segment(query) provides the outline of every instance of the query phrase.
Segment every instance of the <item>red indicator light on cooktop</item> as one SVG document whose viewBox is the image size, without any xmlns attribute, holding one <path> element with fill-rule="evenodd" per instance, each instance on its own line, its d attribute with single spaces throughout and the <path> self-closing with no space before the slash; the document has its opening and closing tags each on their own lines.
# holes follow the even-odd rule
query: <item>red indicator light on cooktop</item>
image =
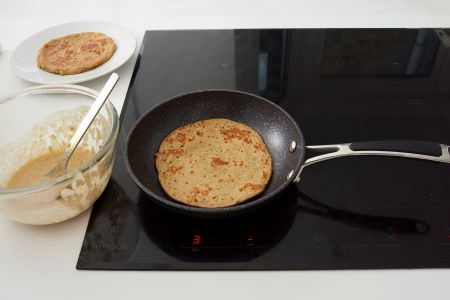
<svg viewBox="0 0 450 300">
<path fill-rule="evenodd" d="M 192 245 L 201 245 L 201 236 L 199 235 L 194 235 L 194 236 L 193 240 Z"/>
</svg>

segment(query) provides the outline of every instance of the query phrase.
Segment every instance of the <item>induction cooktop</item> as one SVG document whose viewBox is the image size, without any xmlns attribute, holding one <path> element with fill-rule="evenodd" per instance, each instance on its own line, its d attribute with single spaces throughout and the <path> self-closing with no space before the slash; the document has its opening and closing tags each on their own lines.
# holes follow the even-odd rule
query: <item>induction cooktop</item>
<svg viewBox="0 0 450 300">
<path fill-rule="evenodd" d="M 128 270 L 321 270 L 346 269 L 450 268 L 450 164 L 391 157 L 350 157 L 331 160 L 305 168 L 298 186 L 302 193 L 298 196 L 291 187 L 269 204 L 247 215 L 228 219 L 208 220 L 201 216 L 189 218 L 167 211 L 139 190 L 127 172 L 124 161 L 126 138 L 134 122 L 151 107 L 173 96 L 197 90 L 214 89 L 240 90 L 260 95 L 281 106 L 295 119 L 303 131 L 307 145 L 316 145 L 375 140 L 422 140 L 450 144 L 450 40 L 445 30 L 433 29 L 263 29 L 257 30 L 212 30 L 146 31 L 121 115 L 121 127 L 117 141 L 113 174 L 105 191 L 94 205 L 77 265 L 78 269 Z"/>
</svg>

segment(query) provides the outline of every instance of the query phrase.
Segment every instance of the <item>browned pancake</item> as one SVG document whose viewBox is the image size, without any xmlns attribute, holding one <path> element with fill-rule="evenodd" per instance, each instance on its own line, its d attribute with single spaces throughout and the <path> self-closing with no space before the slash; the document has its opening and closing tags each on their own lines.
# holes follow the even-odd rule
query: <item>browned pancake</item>
<svg viewBox="0 0 450 300">
<path fill-rule="evenodd" d="M 272 160 L 267 148 L 259 134 L 251 128 L 243 124 L 226 119 L 210 119 L 201 121 L 178 128 L 169 134 L 162 142 L 156 160 L 156 167 L 158 171 L 159 180 L 163 188 L 170 197 L 185 204 L 198 207 L 207 207 L 211 208 L 232 206 L 247 200 L 259 194 L 264 190 L 270 179 L 272 171 Z"/>
<path fill-rule="evenodd" d="M 81 33 L 67 35 L 47 42 L 39 51 L 37 58 L 37 62 L 39 67 L 49 72 L 62 75 L 77 74 L 90 70 L 104 63 L 112 57 L 116 49 L 116 45 L 111 38 L 104 34 L 96 32 L 85 32 Z"/>
</svg>

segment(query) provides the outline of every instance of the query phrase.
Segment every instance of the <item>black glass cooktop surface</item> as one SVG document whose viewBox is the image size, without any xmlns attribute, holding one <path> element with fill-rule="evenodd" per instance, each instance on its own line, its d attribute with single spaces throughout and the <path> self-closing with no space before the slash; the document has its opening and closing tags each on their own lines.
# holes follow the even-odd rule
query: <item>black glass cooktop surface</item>
<svg viewBox="0 0 450 300">
<path fill-rule="evenodd" d="M 117 142 L 114 170 L 108 186 L 94 206 L 77 265 L 77 269 L 202 270 L 302 270 L 416 268 L 450 268 L 450 164 L 389 157 L 350 157 L 331 160 L 305 168 L 298 186 L 303 195 L 297 196 L 292 186 L 267 206 L 238 218 L 218 220 L 185 217 L 166 211 L 141 192 L 128 174 L 124 162 L 126 137 L 136 119 L 157 103 L 176 95 L 196 90 L 215 89 L 242 90 L 260 95 L 278 104 L 290 113 L 302 129 L 308 146 L 374 140 L 422 140 L 450 144 L 450 39 L 444 31 L 428 29 L 323 29 L 319 30 L 234 30 L 148 31 L 145 35 L 121 116 L 121 128 Z"/>
</svg>

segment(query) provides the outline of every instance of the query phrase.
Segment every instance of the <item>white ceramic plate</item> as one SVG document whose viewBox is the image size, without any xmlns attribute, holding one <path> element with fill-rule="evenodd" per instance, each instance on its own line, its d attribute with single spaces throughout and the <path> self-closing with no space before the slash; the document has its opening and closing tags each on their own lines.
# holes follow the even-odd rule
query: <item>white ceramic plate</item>
<svg viewBox="0 0 450 300">
<path fill-rule="evenodd" d="M 65 84 L 82 82 L 94 79 L 113 71 L 125 63 L 134 53 L 136 46 L 136 39 L 133 33 L 119 25 L 103 22 L 91 21 L 93 22 L 80 22 L 68 23 L 49 28 L 37 33 L 23 41 L 14 51 L 11 59 L 11 63 L 16 74 L 20 77 L 28 81 L 43 84 Z M 60 75 L 47 72 L 39 68 L 36 61 L 38 50 L 49 40 L 69 34 L 83 32 L 87 32 L 92 31 L 104 33 L 112 38 L 116 44 L 117 48 L 112 57 L 105 63 L 93 69 L 79 74 L 71 75 Z"/>
</svg>

